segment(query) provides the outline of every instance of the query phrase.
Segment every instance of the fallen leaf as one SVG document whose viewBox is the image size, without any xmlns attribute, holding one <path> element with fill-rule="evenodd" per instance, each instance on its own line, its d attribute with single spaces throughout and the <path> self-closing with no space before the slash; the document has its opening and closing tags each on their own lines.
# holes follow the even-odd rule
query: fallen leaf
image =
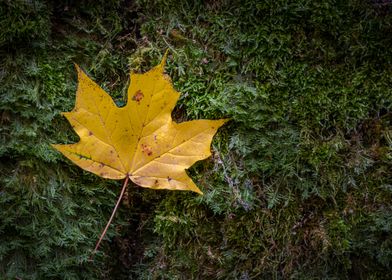
<svg viewBox="0 0 392 280">
<path fill-rule="evenodd" d="M 63 113 L 81 139 L 76 144 L 58 145 L 52 146 L 80 167 L 104 178 L 117 179 L 128 178 L 140 186 L 154 189 L 189 190 L 203 194 L 187 174 L 185 170 L 198 161 L 211 156 L 210 146 L 212 139 L 218 128 L 224 124 L 227 120 L 199 120 L 177 123 L 172 120 L 171 113 L 180 95 L 173 87 L 170 78 L 163 73 L 167 55 L 166 53 L 160 64 L 144 74 L 132 73 L 130 77 L 131 81 L 128 90 L 128 103 L 119 109 L 108 94 L 94 82 L 77 66 L 79 84 L 77 91 L 75 108 L 71 111 Z"/>
</svg>

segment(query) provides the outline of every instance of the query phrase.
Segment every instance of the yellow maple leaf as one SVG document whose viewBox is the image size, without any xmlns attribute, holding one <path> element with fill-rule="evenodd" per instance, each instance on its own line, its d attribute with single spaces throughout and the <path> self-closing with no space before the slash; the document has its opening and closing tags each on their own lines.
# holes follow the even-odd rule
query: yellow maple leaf
<svg viewBox="0 0 392 280">
<path fill-rule="evenodd" d="M 74 109 L 70 112 L 63 113 L 81 139 L 76 144 L 58 145 L 52 146 L 80 167 L 104 178 L 132 180 L 136 184 L 143 187 L 155 189 L 188 190 L 203 194 L 184 171 L 198 161 L 211 156 L 210 147 L 212 139 L 218 128 L 224 124 L 227 120 L 195 120 L 181 123 L 177 123 L 172 120 L 171 113 L 180 95 L 173 87 L 170 78 L 163 73 L 167 55 L 166 52 L 160 64 L 144 74 L 138 74 L 132 73 L 130 77 L 131 81 L 128 90 L 128 100 L 126 106 L 120 108 L 116 106 L 111 97 L 85 74 L 81 69 L 77 67 L 79 81 Z"/>
</svg>

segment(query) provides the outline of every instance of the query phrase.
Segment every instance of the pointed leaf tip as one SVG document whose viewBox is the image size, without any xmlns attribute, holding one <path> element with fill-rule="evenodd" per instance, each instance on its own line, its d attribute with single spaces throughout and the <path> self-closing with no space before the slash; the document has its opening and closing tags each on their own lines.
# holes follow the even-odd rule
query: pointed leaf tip
<svg viewBox="0 0 392 280">
<path fill-rule="evenodd" d="M 169 50 L 167 49 L 164 54 L 160 63 L 158 66 L 162 71 L 162 73 L 164 69 L 166 64 L 168 54 Z"/>
<path fill-rule="evenodd" d="M 73 62 L 74 66 L 78 73 L 82 70 L 81 69 L 79 65 L 77 63 Z"/>
</svg>

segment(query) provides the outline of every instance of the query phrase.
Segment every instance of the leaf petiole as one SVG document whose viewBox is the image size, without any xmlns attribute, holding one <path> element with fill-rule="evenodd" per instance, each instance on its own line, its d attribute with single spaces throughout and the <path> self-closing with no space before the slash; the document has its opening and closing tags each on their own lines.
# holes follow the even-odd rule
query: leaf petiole
<svg viewBox="0 0 392 280">
<path fill-rule="evenodd" d="M 101 234 L 101 235 L 89 259 L 90 261 L 94 258 L 93 257 L 97 251 L 102 240 L 106 234 L 107 231 L 114 217 L 118 207 L 121 201 L 123 196 L 129 180 L 129 176 L 127 175 L 124 182 L 120 195 L 114 208 L 112 212 L 112 214 L 108 222 L 107 223 L 105 228 Z"/>
</svg>

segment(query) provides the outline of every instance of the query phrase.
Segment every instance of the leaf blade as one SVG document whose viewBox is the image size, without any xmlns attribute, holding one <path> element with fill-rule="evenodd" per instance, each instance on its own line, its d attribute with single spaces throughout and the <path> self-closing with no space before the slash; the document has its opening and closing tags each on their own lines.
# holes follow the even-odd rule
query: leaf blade
<svg viewBox="0 0 392 280">
<path fill-rule="evenodd" d="M 131 74 L 131 81 L 128 91 L 128 102 L 124 107 L 120 108 L 116 106 L 111 97 L 94 82 L 77 66 L 78 76 L 79 81 L 74 109 L 70 112 L 63 113 L 81 139 L 78 143 L 65 145 L 53 145 L 53 147 L 62 153 L 73 162 L 82 168 L 104 178 L 117 179 L 129 178 L 135 183 L 143 187 L 155 189 L 188 190 L 203 194 L 186 172 L 195 162 L 206 158 L 211 155 L 210 147 L 212 139 L 217 131 L 227 120 L 196 120 L 180 123 L 176 123 L 172 121 L 171 113 L 180 95 L 174 88 L 169 77 L 163 74 L 167 52 L 160 64 L 144 74 Z"/>
</svg>

